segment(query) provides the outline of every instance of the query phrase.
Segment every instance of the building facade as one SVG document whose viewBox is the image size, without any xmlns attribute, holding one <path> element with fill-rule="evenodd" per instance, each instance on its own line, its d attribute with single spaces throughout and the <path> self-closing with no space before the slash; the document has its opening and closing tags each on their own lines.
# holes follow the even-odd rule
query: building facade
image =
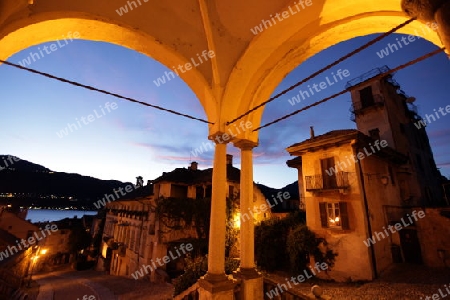
<svg viewBox="0 0 450 300">
<path fill-rule="evenodd" d="M 418 226 L 420 219 L 411 218 L 425 207 L 445 206 L 440 185 L 441 176 L 435 165 L 425 128 L 417 128 L 414 124 L 420 120 L 413 104 L 413 98 L 407 97 L 390 75 L 376 78 L 383 70 L 374 70 L 350 82 L 352 101 L 352 115 L 358 129 L 336 130 L 316 137 L 311 127 L 311 138 L 288 147 L 286 151 L 297 157 L 287 162 L 289 166 L 298 169 L 300 191 L 304 197 L 308 226 L 327 241 L 329 247 L 338 253 L 335 266 L 327 275 L 331 278 L 339 281 L 354 280 L 370 280 L 376 278 L 394 262 L 423 263 L 422 251 L 428 246 L 421 240 Z"/>
<path fill-rule="evenodd" d="M 173 229 L 156 214 L 156 206 L 159 199 L 177 198 L 186 200 L 207 198 L 211 198 L 212 169 L 199 170 L 196 162 L 192 162 L 188 168 L 178 168 L 170 172 L 165 172 L 159 177 L 143 187 L 130 194 L 125 198 L 106 204 L 107 211 L 103 234 L 103 244 L 102 255 L 105 269 L 110 271 L 112 275 L 145 278 L 155 281 L 167 278 L 167 273 L 174 274 L 183 269 L 183 262 L 174 252 L 182 245 L 199 238 L 194 224 L 181 224 L 181 229 Z M 228 198 L 239 198 L 239 190 L 240 170 L 232 166 L 232 156 L 228 155 L 227 178 Z M 237 209 L 236 217 L 241 221 L 235 219 L 236 226 L 245 220 L 244 215 L 251 215 L 255 223 L 271 217 L 271 212 L 269 208 L 267 211 L 249 214 L 240 213 Z M 267 204 L 264 196 L 255 186 L 253 201 L 255 207 L 259 207 L 263 204 Z M 177 256 L 162 266 L 154 263 L 169 255 Z M 207 251 L 206 243 L 203 249 L 193 249 L 194 253 L 203 253 Z M 139 273 L 140 269 L 144 273 Z"/>
</svg>

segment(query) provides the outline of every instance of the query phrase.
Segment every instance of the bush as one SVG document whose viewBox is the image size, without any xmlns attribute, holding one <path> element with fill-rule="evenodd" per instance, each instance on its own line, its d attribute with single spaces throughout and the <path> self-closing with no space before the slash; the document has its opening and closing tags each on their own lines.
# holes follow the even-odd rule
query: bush
<svg viewBox="0 0 450 300">
<path fill-rule="evenodd" d="M 287 247 L 286 248 L 288 235 L 291 229 L 296 226 L 305 223 L 305 217 L 304 212 L 293 212 L 285 218 L 280 220 L 276 219 L 273 219 L 261 222 L 261 224 L 255 227 L 255 258 L 260 269 L 271 272 L 278 270 L 289 270 L 290 262 Z"/>
<path fill-rule="evenodd" d="M 314 257 L 315 262 L 326 263 L 329 268 L 333 267 L 335 258 L 338 255 L 329 250 L 325 253 L 322 253 L 319 248 L 320 243 L 324 242 L 324 240 L 316 237 L 315 233 L 308 229 L 306 225 L 298 225 L 288 234 L 287 245 L 290 260 L 291 272 L 297 274 L 308 268 L 310 254 Z"/>
<path fill-rule="evenodd" d="M 334 261 L 337 254 L 330 250 L 323 254 L 318 246 L 323 242 L 327 242 L 323 239 L 317 238 L 314 232 L 310 231 L 305 224 L 304 213 L 296 212 L 281 220 L 270 220 L 263 222 L 255 228 L 255 257 L 259 268 L 266 271 L 272 272 L 277 270 L 284 271 L 288 271 L 294 274 L 298 274 L 306 270 L 309 263 L 310 256 L 313 256 L 315 261 L 320 263 L 325 262 L 330 269 L 334 265 Z"/>
</svg>

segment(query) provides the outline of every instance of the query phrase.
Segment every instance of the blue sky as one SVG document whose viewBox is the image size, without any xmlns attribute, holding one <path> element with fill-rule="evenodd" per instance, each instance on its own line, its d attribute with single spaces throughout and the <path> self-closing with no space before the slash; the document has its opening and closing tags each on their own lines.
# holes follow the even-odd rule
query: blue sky
<svg viewBox="0 0 450 300">
<path fill-rule="evenodd" d="M 102 179 L 112 179 L 134 182 L 136 176 L 141 175 L 146 180 L 155 178 L 177 167 L 186 167 L 192 159 L 199 162 L 199 168 L 211 167 L 213 152 L 209 151 L 198 157 L 192 157 L 191 151 L 206 142 L 208 132 L 206 124 L 184 118 L 52 80 L 4 65 L 0 65 L 0 80 L 2 88 L 2 117 L 0 121 L 1 154 L 10 154 L 45 166 L 53 170 L 92 176 Z M 75 40 L 64 47 L 33 62 L 29 67 L 45 72 L 199 117 L 205 118 L 204 111 L 196 97 L 189 88 L 180 78 L 176 78 L 158 88 L 152 81 L 163 75 L 167 68 L 156 61 L 132 50 L 106 43 Z M 285 161 L 291 158 L 285 150 L 286 147 L 309 137 L 309 126 L 314 126 L 317 135 L 336 129 L 355 128 L 355 124 L 350 119 L 350 94 L 345 94 L 333 100 L 260 131 L 260 147 L 255 149 L 254 181 L 278 188 L 297 180 L 297 170 L 287 168 Z M 299 89 L 306 90 L 304 85 L 267 105 L 263 117 L 263 124 L 343 89 L 347 81 L 376 67 L 387 65 L 392 68 L 433 50 L 437 47 L 422 39 L 402 48 L 381 59 L 376 53 L 401 35 L 393 35 L 317 77 L 306 84 L 318 83 L 339 69 L 350 71 L 350 76 L 294 106 L 287 100 L 296 95 Z M 450 60 L 442 53 L 398 72 L 394 77 L 406 93 L 417 98 L 416 104 L 421 115 L 430 114 L 435 109 L 449 105 Z M 275 92 L 278 92 L 366 42 L 375 36 L 364 36 L 338 44 L 316 55 L 300 65 L 284 79 Z M 450 138 L 450 117 L 446 116 L 430 124 L 427 128 L 436 161 L 443 175 L 450 176 L 449 142 Z M 24 50 L 9 58 L 11 62 L 18 63 L 45 45 L 39 45 Z M 56 134 L 72 123 L 77 124 L 77 120 L 82 124 L 61 138 Z M 229 145 L 227 151 L 235 156 L 234 165 L 239 166 L 239 150 Z M 105 108 L 108 102 L 118 106 L 108 112 Z M 81 118 L 94 115 L 90 122 L 82 123 Z"/>
</svg>

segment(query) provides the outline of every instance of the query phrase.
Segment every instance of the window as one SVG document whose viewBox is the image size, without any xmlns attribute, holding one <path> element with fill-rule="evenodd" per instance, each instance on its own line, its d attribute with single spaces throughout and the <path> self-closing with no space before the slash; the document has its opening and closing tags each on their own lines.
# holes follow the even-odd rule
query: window
<svg viewBox="0 0 450 300">
<path fill-rule="evenodd" d="M 389 176 L 391 180 L 392 185 L 395 185 L 395 180 L 393 170 L 391 166 L 388 166 L 388 170 Z"/>
<path fill-rule="evenodd" d="M 133 230 L 131 230 L 130 238 L 130 242 L 129 246 L 130 245 L 129 249 L 134 250 L 135 242 L 135 231 Z"/>
<path fill-rule="evenodd" d="M 212 196 L 212 185 L 208 185 L 207 187 L 206 185 L 205 194 L 205 198 L 211 198 Z"/>
<path fill-rule="evenodd" d="M 149 224 L 149 229 L 148 234 L 151 235 L 155 235 L 155 224 Z"/>
<path fill-rule="evenodd" d="M 334 157 L 329 157 L 331 158 L 320 159 L 323 182 L 323 186 L 321 186 L 325 189 L 330 188 L 335 188 L 337 185 L 336 176 L 335 172 L 330 172 L 331 167 L 332 168 L 336 168 Z"/>
<path fill-rule="evenodd" d="M 348 211 L 347 206 L 348 206 L 346 202 L 321 202 L 319 204 L 321 224 L 323 228 L 331 228 L 347 230 L 350 229 L 349 224 Z"/>
<path fill-rule="evenodd" d="M 171 195 L 169 196 L 176 198 L 186 198 L 188 193 L 188 187 L 183 185 L 172 184 L 171 187 Z"/>
<path fill-rule="evenodd" d="M 147 234 L 145 232 L 142 234 L 142 238 L 140 242 L 140 249 L 139 251 L 141 256 L 144 256 L 145 254 L 146 244 L 147 238 Z"/>
<path fill-rule="evenodd" d="M 360 95 L 361 107 L 364 108 L 371 106 L 375 103 L 374 99 L 371 86 L 368 86 L 359 91 Z"/>
<path fill-rule="evenodd" d="M 229 185 L 229 195 L 228 195 L 230 198 L 234 196 L 234 186 L 233 185 Z"/>
<path fill-rule="evenodd" d="M 197 186 L 196 189 L 196 199 L 202 199 L 204 196 L 204 191 L 203 186 Z"/>
<path fill-rule="evenodd" d="M 375 140 L 380 140 L 380 132 L 378 128 L 374 128 L 376 129 L 369 130 L 369 134 L 372 139 Z"/>
</svg>

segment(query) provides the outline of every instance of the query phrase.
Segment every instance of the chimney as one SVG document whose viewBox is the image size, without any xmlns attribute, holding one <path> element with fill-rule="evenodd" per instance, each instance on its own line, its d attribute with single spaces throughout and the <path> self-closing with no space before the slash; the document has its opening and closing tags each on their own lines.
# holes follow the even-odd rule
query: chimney
<svg viewBox="0 0 450 300">
<path fill-rule="evenodd" d="M 310 126 L 310 138 L 313 139 L 315 137 L 314 128 L 313 126 Z"/>
<path fill-rule="evenodd" d="M 226 157 L 226 163 L 228 167 L 228 165 L 232 166 L 233 162 L 233 155 L 229 154 L 227 154 Z"/>
<path fill-rule="evenodd" d="M 189 169 L 193 170 L 197 170 L 198 168 L 198 163 L 194 161 L 192 162 L 191 163 L 191 164 L 189 168 Z"/>
</svg>

